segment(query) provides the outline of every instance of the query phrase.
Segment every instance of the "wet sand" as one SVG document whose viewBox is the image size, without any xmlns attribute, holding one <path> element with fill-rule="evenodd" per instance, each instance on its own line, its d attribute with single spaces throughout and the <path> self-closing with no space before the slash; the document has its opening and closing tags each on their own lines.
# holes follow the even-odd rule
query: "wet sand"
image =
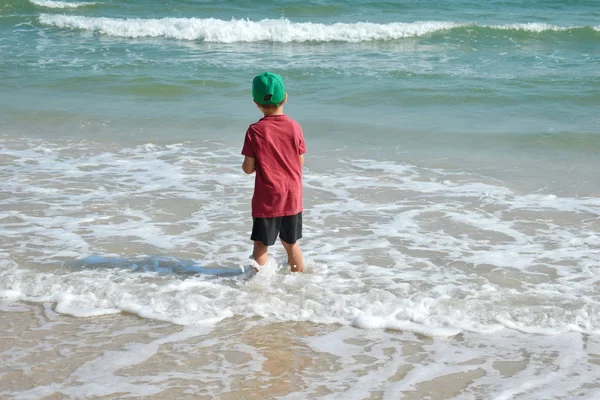
<svg viewBox="0 0 600 400">
<path fill-rule="evenodd" d="M 57 314 L 50 304 L 11 304 L 4 302 L 0 314 L 0 323 L 3 327 L 0 339 L 0 397 L 10 399 L 119 398 L 172 399 L 265 399 L 269 398 L 388 399 L 482 399 L 538 398 L 544 392 L 551 398 L 593 398 L 600 394 L 600 340 L 596 337 L 573 333 L 555 337 L 527 335 L 508 330 L 490 335 L 462 334 L 449 338 L 433 338 L 391 330 L 366 330 L 336 325 L 268 321 L 260 319 L 229 318 L 213 326 L 181 326 L 125 314 L 88 318 L 78 318 Z M 561 396 L 558 387 L 565 389 L 564 382 L 568 382 L 570 396 Z"/>
</svg>

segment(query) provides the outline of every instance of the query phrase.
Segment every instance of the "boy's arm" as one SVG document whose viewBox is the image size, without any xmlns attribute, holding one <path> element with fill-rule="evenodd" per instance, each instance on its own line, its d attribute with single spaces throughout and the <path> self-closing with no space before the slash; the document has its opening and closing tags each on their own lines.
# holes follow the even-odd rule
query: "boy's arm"
<svg viewBox="0 0 600 400">
<path fill-rule="evenodd" d="M 243 171 L 247 174 L 252 174 L 255 170 L 256 165 L 255 164 L 255 159 L 252 157 L 245 156 L 244 159 L 242 166 Z"/>
<path fill-rule="evenodd" d="M 302 165 L 303 167 L 304 161 L 304 154 L 300 154 L 299 157 L 301 167 Z"/>
</svg>

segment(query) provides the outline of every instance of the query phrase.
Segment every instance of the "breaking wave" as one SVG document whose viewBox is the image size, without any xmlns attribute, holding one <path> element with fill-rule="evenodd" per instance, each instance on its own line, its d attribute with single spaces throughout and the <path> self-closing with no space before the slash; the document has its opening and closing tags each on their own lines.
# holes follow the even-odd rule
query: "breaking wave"
<svg viewBox="0 0 600 400">
<path fill-rule="evenodd" d="M 86 30 L 104 35 L 130 38 L 161 37 L 182 40 L 197 40 L 221 43 L 250 42 L 344 42 L 355 43 L 369 41 L 384 41 L 423 36 L 435 33 L 456 30 L 483 31 L 488 30 L 526 32 L 533 33 L 583 30 L 599 32 L 600 27 L 565 27 L 542 23 L 533 23 L 498 25 L 479 25 L 467 23 L 432 21 L 381 24 L 364 22 L 324 24 L 308 22 L 292 22 L 287 19 L 267 19 L 256 21 L 241 19 L 223 20 L 211 18 L 205 19 L 196 18 L 122 19 L 42 14 L 39 18 L 42 24 L 60 28 Z"/>
</svg>

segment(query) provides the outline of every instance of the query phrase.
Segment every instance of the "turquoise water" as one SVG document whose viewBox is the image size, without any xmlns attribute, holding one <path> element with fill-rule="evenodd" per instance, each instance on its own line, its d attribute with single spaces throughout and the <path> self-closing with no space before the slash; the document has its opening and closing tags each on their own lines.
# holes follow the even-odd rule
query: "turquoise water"
<svg viewBox="0 0 600 400">
<path fill-rule="evenodd" d="M 231 133 L 256 115 L 249 101 L 248 83 L 253 75 L 269 68 L 285 76 L 290 94 L 289 112 L 303 122 L 362 122 L 366 120 L 404 132 L 527 134 L 598 134 L 600 122 L 596 109 L 600 101 L 600 12 L 595 1 L 498 1 L 340 2 L 216 2 L 210 1 L 156 2 L 150 1 L 68 2 L 5 0 L 0 8 L 2 93 L 2 119 L 12 127 L 26 120 L 34 127 L 68 136 L 74 132 L 94 138 L 96 129 L 78 129 L 82 122 L 118 131 L 121 136 L 135 136 L 134 132 L 158 126 L 170 134 L 156 133 L 156 138 L 203 137 L 212 134 L 201 126 L 220 127 Z M 307 134 L 316 139 L 327 135 L 315 126 Z M 360 142 L 363 132 L 348 132 Z"/>
<path fill-rule="evenodd" d="M 15 398 L 115 396 L 127 395 L 149 398 L 221 397 L 308 398 L 487 398 L 599 398 L 600 322 L 600 179 L 600 8 L 597 0 L 331 1 L 102 1 L 0 0 L 0 320 L 7 325 L 0 377 L 0 396 Z M 246 127 L 261 116 L 251 100 L 250 79 L 268 69 L 283 75 L 290 98 L 285 111 L 303 125 L 308 149 L 304 171 L 304 251 L 308 274 L 289 274 L 281 247 L 273 246 L 269 264 L 250 279 L 213 277 L 223 271 L 249 271 L 252 178 L 242 173 L 240 152 Z M 50 377 L 47 369 L 63 371 Z"/>
</svg>

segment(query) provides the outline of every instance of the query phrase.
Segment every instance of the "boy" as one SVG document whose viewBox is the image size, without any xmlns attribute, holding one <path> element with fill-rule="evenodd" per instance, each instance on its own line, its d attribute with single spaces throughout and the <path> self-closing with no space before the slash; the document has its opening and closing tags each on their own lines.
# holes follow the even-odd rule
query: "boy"
<svg viewBox="0 0 600 400">
<path fill-rule="evenodd" d="M 283 113 L 283 106 L 287 100 L 283 79 L 277 74 L 266 72 L 255 77 L 252 84 L 252 93 L 254 101 L 263 114 L 263 118 L 249 126 L 245 138 L 242 153 L 245 157 L 242 166 L 243 171 L 247 174 L 255 173 L 255 186 L 252 201 L 252 210 L 253 224 L 251 238 L 254 242 L 253 257 L 260 267 L 268 261 L 268 247 L 274 244 L 278 235 L 287 253 L 289 266 L 292 272 L 302 272 L 304 268 L 302 250 L 297 242 L 302 236 L 302 168 L 306 151 L 302 129 L 298 123 Z"/>
</svg>

